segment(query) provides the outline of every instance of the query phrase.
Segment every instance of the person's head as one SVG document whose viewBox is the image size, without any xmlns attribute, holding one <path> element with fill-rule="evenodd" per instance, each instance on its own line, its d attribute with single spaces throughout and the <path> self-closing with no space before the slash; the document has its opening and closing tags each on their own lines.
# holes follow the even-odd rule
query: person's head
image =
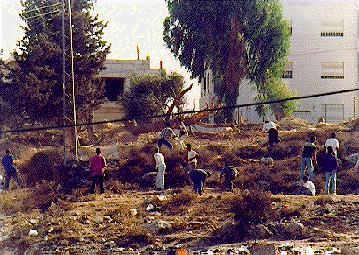
<svg viewBox="0 0 359 255">
<path fill-rule="evenodd" d="M 304 182 L 308 182 L 308 180 L 309 180 L 307 176 L 304 176 L 303 179 Z"/>
<path fill-rule="evenodd" d="M 331 133 L 331 138 L 334 138 L 332 139 L 336 138 L 336 133 L 334 132 Z"/>
<path fill-rule="evenodd" d="M 192 148 L 191 144 L 188 144 L 186 145 L 187 151 L 191 151 L 192 149 Z"/>
<path fill-rule="evenodd" d="M 154 149 L 155 154 L 156 153 L 159 153 L 160 151 L 160 149 L 157 145 Z"/>
<path fill-rule="evenodd" d="M 316 141 L 316 137 L 313 135 L 309 137 L 311 138 L 309 139 L 311 143 L 314 143 Z"/>
<path fill-rule="evenodd" d="M 96 148 L 96 153 L 97 155 L 101 154 L 101 152 L 100 148 Z"/>
<path fill-rule="evenodd" d="M 11 154 L 11 150 L 10 149 L 6 149 L 5 153 L 6 151 L 6 154 Z"/>
<path fill-rule="evenodd" d="M 332 147 L 330 146 L 328 146 L 327 149 L 327 153 L 329 154 L 333 154 L 334 152 Z"/>
</svg>

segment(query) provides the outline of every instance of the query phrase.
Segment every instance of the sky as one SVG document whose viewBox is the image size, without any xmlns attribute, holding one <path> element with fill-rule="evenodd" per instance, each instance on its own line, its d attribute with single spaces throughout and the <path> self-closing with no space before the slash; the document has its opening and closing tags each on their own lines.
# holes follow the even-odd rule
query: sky
<svg viewBox="0 0 359 255">
<path fill-rule="evenodd" d="M 94 11 L 99 14 L 100 19 L 104 20 L 109 22 L 105 32 L 104 39 L 112 43 L 111 52 L 107 58 L 114 59 L 137 59 L 136 46 L 139 45 L 140 51 L 140 58 L 144 60 L 148 54 L 151 59 L 151 68 L 158 69 L 160 61 L 163 60 L 163 66 L 168 72 L 175 71 L 183 75 L 186 81 L 186 86 L 194 82 L 195 85 L 188 97 L 189 108 L 193 108 L 194 100 L 200 91 L 197 81 L 190 79 L 190 75 L 185 69 L 181 67 L 179 62 L 165 46 L 162 36 L 163 27 L 162 26 L 164 18 L 168 15 L 167 7 L 164 0 L 97 0 Z M 0 0 L 0 49 L 4 49 L 4 59 L 10 58 L 10 54 L 16 47 L 16 42 L 22 39 L 23 32 L 20 26 L 24 24 L 18 14 L 21 10 L 20 0 Z"/>
</svg>

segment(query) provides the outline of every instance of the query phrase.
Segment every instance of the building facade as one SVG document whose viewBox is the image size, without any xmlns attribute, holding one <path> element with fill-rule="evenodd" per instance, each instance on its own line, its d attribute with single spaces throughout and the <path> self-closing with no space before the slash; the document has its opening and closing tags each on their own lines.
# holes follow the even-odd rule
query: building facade
<svg viewBox="0 0 359 255">
<path fill-rule="evenodd" d="M 356 0 L 282 0 L 285 17 L 291 26 L 291 51 L 283 78 L 286 83 L 301 96 L 323 93 L 334 91 L 358 88 L 358 8 Z M 323 116 L 327 122 L 338 122 L 358 116 L 358 92 L 339 94 L 325 97 L 311 98 L 299 100 L 299 107 L 294 116 L 314 122 Z M 204 77 L 201 82 L 201 94 L 200 105 L 201 109 L 215 97 L 213 87 L 211 70 L 205 70 Z M 243 81 L 239 88 L 238 104 L 253 103 L 256 95 L 254 85 L 247 81 Z M 236 119 L 242 117 L 253 122 L 261 121 L 254 107 L 238 108 L 235 113 Z"/>
<path fill-rule="evenodd" d="M 106 102 L 102 104 L 98 110 L 94 111 L 93 116 L 93 120 L 96 121 L 111 120 L 118 119 L 123 117 L 123 112 L 121 107 L 118 103 L 118 100 L 123 96 L 124 92 L 130 88 L 130 81 L 132 76 L 151 75 L 158 75 L 165 71 L 162 68 L 162 61 L 159 69 L 150 69 L 150 59 L 148 56 L 145 60 L 106 60 L 104 65 L 105 69 L 99 73 L 99 79 L 104 80 L 105 84 L 105 94 Z"/>
</svg>

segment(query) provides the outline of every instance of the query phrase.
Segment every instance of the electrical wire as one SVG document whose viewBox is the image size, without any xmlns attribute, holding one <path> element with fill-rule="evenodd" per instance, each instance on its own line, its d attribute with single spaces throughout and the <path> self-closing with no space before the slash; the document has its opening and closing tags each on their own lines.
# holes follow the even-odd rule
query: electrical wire
<svg viewBox="0 0 359 255">
<path fill-rule="evenodd" d="M 40 127 L 23 129 L 18 129 L 2 131 L 1 133 L 16 133 L 33 132 L 47 130 L 60 129 L 76 127 L 88 126 L 92 126 L 112 123 L 125 122 L 134 120 L 157 119 L 172 116 L 177 116 L 191 114 L 206 112 L 216 112 L 221 110 L 241 108 L 244 107 L 260 105 L 267 105 L 280 103 L 302 99 L 323 97 L 333 95 L 359 91 L 359 88 L 355 88 L 357 89 L 342 90 L 327 92 L 326 93 L 314 94 L 306 96 L 298 96 L 292 97 L 276 100 L 261 102 L 253 103 L 241 104 L 230 106 L 225 106 L 211 109 L 197 110 L 191 110 L 175 113 L 169 114 L 171 115 L 166 114 L 147 116 L 136 118 L 122 118 L 109 121 L 102 121 L 85 123 L 64 125 L 57 125 Z"/>
</svg>

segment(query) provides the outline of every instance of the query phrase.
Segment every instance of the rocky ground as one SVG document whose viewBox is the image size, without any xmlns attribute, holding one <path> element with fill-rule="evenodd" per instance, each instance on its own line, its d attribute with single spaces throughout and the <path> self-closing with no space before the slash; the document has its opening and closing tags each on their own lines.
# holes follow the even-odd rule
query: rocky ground
<svg viewBox="0 0 359 255">
<path fill-rule="evenodd" d="M 188 140 L 201 155 L 200 166 L 213 172 L 203 196 L 197 196 L 192 192 L 184 175 L 176 166 L 183 158 L 183 150 L 163 151 L 168 164 L 167 184 L 168 188 L 163 194 L 152 190 L 153 181 L 141 178 L 153 170 L 153 144 L 157 136 L 153 133 L 141 135 L 137 138 L 123 131 L 123 127 L 107 126 L 97 133 L 110 162 L 106 193 L 102 195 L 87 195 L 87 172 L 81 167 L 59 167 L 62 161 L 61 154 L 55 154 L 61 140 L 61 132 L 50 132 L 46 135 L 35 137 L 27 135 L 9 137 L 0 143 L 1 148 L 13 148 L 20 161 L 19 170 L 28 187 L 0 193 L 0 254 L 136 254 L 139 250 L 145 255 L 161 249 L 165 254 L 173 247 L 195 250 L 210 249 L 218 252 L 212 254 L 223 254 L 231 249 L 240 254 L 249 254 L 249 250 L 259 243 L 264 246 L 273 243 L 281 249 L 283 254 L 304 254 L 314 254 L 314 249 L 322 250 L 322 254 L 335 254 L 337 248 L 344 254 L 358 254 L 359 238 L 359 178 L 358 169 L 353 168 L 359 148 L 357 128 L 346 125 L 313 125 L 297 120 L 281 122 L 281 142 L 272 155 L 266 150 L 266 136 L 260 132 L 260 126 L 246 125 L 229 133 L 213 135 L 193 134 Z M 331 131 L 336 131 L 341 142 L 340 155 L 341 170 L 338 180 L 338 194 L 346 195 L 329 196 L 323 195 L 323 173 L 318 171 L 315 181 L 319 195 L 314 197 L 292 195 L 299 176 L 300 151 L 308 135 L 314 132 L 318 137 L 318 144 L 322 145 Z M 234 195 L 220 190 L 218 155 L 232 159 L 240 167 Z M 271 195 L 259 194 L 257 198 L 249 195 L 255 187 L 270 191 Z M 263 208 L 250 206 L 258 202 L 263 204 Z M 269 156 L 273 156 L 272 162 L 262 161 Z M 249 224 L 244 227 L 242 221 L 249 218 Z M 83 149 L 91 155 L 93 147 Z M 50 151 L 40 155 L 39 150 Z M 248 214 L 245 218 L 237 214 Z M 324 253 L 325 249 L 335 253 Z M 88 162 L 84 161 L 82 166 L 87 166 Z M 310 244 L 313 250 L 306 250 Z M 249 196 L 247 203 L 242 202 Z"/>
</svg>

